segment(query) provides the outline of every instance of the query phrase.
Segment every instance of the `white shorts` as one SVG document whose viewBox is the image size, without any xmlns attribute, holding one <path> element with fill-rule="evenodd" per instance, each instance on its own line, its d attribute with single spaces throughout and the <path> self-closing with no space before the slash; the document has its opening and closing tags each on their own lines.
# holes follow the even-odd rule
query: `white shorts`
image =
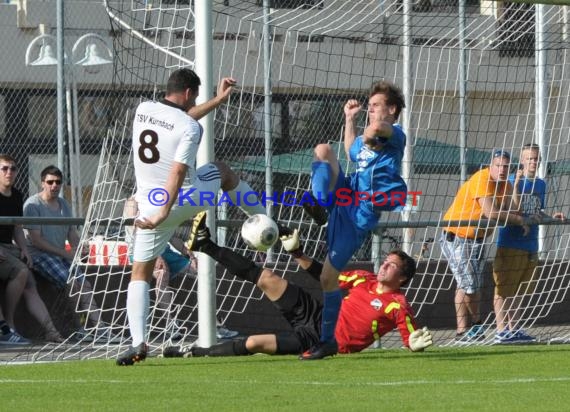
<svg viewBox="0 0 570 412">
<path fill-rule="evenodd" d="M 220 173 L 215 165 L 209 163 L 197 169 L 195 179 L 190 187 L 182 187 L 181 192 L 187 194 L 189 190 L 194 189 L 187 199 L 183 198 L 178 200 L 173 206 L 166 220 L 154 229 L 141 229 L 137 228 L 134 232 L 133 249 L 133 261 L 138 262 L 146 262 L 154 259 L 160 255 L 165 249 L 168 242 L 171 238 L 178 227 L 184 222 L 192 218 L 199 212 L 207 209 L 211 203 L 215 204 L 215 199 L 209 200 L 212 194 L 217 194 L 220 189 L 221 183 Z M 159 209 L 151 204 L 145 204 L 139 203 L 140 216 L 149 216 Z"/>
</svg>

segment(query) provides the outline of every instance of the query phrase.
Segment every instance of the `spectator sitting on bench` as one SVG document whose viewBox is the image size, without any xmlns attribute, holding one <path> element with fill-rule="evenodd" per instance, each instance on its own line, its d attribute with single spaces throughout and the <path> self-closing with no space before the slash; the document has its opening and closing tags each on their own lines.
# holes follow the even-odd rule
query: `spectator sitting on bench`
<svg viewBox="0 0 570 412">
<path fill-rule="evenodd" d="M 37 225 L 27 224 L 25 226 L 28 243 L 35 267 L 41 275 L 53 284 L 59 289 L 64 289 L 68 287 L 71 265 L 80 242 L 80 237 L 75 227 L 67 224 L 55 225 Z M 24 204 L 24 216 L 29 217 L 59 218 L 64 217 L 72 217 L 71 209 L 66 200 L 59 196 L 61 190 L 63 178 L 62 172 L 55 166 L 51 165 L 43 169 L 41 173 L 41 183 L 42 191 L 28 198 Z M 74 279 L 69 286 L 75 304 L 78 309 L 87 312 L 86 324 L 90 323 L 95 329 L 97 341 L 111 341 L 115 339 L 111 334 L 110 326 L 101 321 L 101 310 L 93 298 L 92 286 L 83 274 L 78 274 L 79 281 Z M 82 327 L 77 333 L 84 342 L 92 341 L 93 337 Z M 70 252 L 66 248 L 66 240 L 72 246 Z"/>
<path fill-rule="evenodd" d="M 6 293 L 5 297 L 6 319 L 0 310 L 0 343 L 12 345 L 30 344 L 29 340 L 24 338 L 15 331 L 14 317 L 17 305 L 23 295 L 28 312 L 45 328 L 45 337 L 47 341 L 62 342 L 63 339 L 55 327 L 47 309 L 37 290 L 35 280 L 30 270 L 32 266 L 32 259 L 26 245 L 23 229 L 21 225 L 0 225 L 0 280 L 5 282 Z M 18 217 L 23 215 L 23 201 L 21 193 L 14 186 L 18 169 L 14 158 L 5 154 L 0 154 L 0 215 Z"/>
</svg>

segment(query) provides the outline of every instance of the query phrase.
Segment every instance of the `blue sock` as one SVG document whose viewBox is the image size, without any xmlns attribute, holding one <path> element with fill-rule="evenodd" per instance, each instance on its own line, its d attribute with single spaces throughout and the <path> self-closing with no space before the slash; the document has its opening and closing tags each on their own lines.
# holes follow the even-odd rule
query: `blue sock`
<svg viewBox="0 0 570 412">
<path fill-rule="evenodd" d="M 342 299 L 342 293 L 340 289 L 337 289 L 333 291 L 323 291 L 323 305 L 321 327 L 321 342 L 326 342 L 334 339 L 334 334 Z"/>
<path fill-rule="evenodd" d="M 331 165 L 327 162 L 317 161 L 312 162 L 312 193 L 316 199 L 322 202 L 326 202 L 328 197 L 330 181 L 332 173 Z"/>
</svg>

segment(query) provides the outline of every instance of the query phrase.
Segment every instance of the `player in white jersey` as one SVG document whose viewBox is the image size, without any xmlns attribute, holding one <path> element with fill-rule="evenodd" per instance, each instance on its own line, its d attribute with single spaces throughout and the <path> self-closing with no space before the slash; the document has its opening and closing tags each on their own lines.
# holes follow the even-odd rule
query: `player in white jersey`
<svg viewBox="0 0 570 412">
<path fill-rule="evenodd" d="M 149 311 L 149 288 L 156 259 L 164 250 L 175 230 L 179 225 L 207 208 L 208 204 L 204 197 L 214 197 L 220 188 L 226 192 L 234 204 L 238 204 L 248 215 L 265 213 L 265 208 L 258 202 L 238 203 L 238 194 L 252 191 L 251 187 L 243 181 L 223 162 L 211 162 L 195 170 L 196 156 L 203 131 L 197 120 L 227 100 L 236 81 L 230 78 L 222 78 L 216 97 L 196 107 L 196 99 L 199 93 L 200 79 L 192 70 L 185 68 L 172 72 L 167 84 L 165 98 L 158 102 L 143 102 L 137 108 L 133 125 L 133 150 L 135 174 L 137 185 L 136 199 L 140 213 L 135 222 L 136 229 L 134 237 L 132 274 L 127 293 L 127 314 L 133 346 L 116 360 L 117 365 L 130 365 L 145 359 L 147 351 L 146 338 L 146 321 Z"/>
</svg>

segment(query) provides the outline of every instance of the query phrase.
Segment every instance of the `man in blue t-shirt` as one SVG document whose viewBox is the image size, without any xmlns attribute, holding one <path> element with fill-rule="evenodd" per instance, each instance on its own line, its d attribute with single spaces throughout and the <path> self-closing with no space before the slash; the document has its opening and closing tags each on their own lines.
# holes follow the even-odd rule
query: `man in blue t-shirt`
<svg viewBox="0 0 570 412">
<path fill-rule="evenodd" d="M 496 255 L 493 266 L 493 274 L 495 285 L 494 308 L 497 326 L 496 343 L 533 342 L 535 338 L 527 334 L 518 324 L 520 317 L 521 294 L 532 293 L 533 289 L 532 277 L 538 262 L 538 241 L 539 229 L 538 225 L 530 225 L 528 234 L 524 235 L 522 226 L 506 226 L 499 230 Z M 520 203 L 520 212 L 525 216 L 537 214 L 549 218 L 543 211 L 545 207 L 546 184 L 544 180 L 536 176 L 540 158 L 538 145 L 530 143 L 523 146 L 520 160 L 522 168 L 509 176 L 509 180 L 513 186 L 514 190 L 513 197 L 515 202 Z M 554 213 L 553 218 L 565 219 L 562 213 Z"/>
<path fill-rule="evenodd" d="M 320 280 L 323 291 L 323 305 L 320 343 L 301 355 L 301 359 L 320 359 L 337 353 L 337 345 L 334 339 L 334 332 L 342 298 L 338 282 L 338 276 L 372 230 L 377 226 L 381 211 L 397 210 L 405 205 L 407 186 L 401 176 L 401 165 L 406 143 L 406 136 L 397 121 L 401 111 L 405 106 L 403 94 L 399 88 L 388 82 L 383 81 L 373 84 L 369 96 L 367 112 L 369 123 L 361 135 L 357 134 L 356 122 L 358 113 L 362 110 L 360 103 L 354 99 L 348 100 L 344 107 L 345 120 L 344 147 L 347 156 L 356 166 L 356 172 L 346 176 L 334 151 L 329 144 L 318 144 L 314 151 L 314 161 L 312 165 L 312 187 L 313 203 L 304 195 L 300 203 L 318 224 L 325 224 L 328 215 L 327 240 L 328 253 L 320 275 Z"/>
</svg>

